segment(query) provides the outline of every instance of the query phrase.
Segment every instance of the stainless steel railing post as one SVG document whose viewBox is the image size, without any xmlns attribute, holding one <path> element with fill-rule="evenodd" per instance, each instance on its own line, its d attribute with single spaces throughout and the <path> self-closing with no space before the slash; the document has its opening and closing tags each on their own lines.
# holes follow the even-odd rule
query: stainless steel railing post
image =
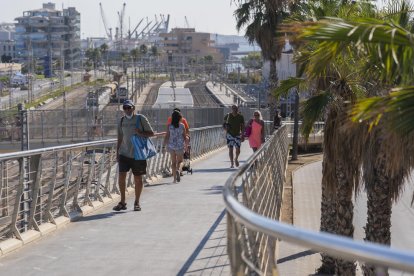
<svg viewBox="0 0 414 276">
<path fill-rule="evenodd" d="M 71 173 L 72 173 L 73 155 L 72 151 L 71 150 L 68 157 L 66 160 L 65 170 L 64 179 L 63 193 L 62 196 L 59 209 L 59 215 L 62 215 L 66 217 L 70 217 L 69 214 L 68 210 L 66 209 L 66 205 L 68 190 L 70 181 Z"/>
<path fill-rule="evenodd" d="M 49 191 L 47 204 L 45 212 L 49 218 L 47 219 L 53 223 L 55 223 L 54 218 L 51 212 L 52 205 L 54 193 L 57 177 L 58 164 L 59 160 L 58 154 L 56 151 L 54 154 L 54 164 L 53 168 L 51 181 L 49 183 Z"/>
<path fill-rule="evenodd" d="M 36 155 L 31 157 L 31 163 L 30 168 L 36 168 L 35 175 L 33 178 L 32 187 L 33 185 L 32 192 L 32 197 L 30 210 L 28 224 L 28 229 L 36 228 L 37 231 L 38 229 L 38 225 L 35 218 L 35 213 L 39 196 L 40 185 L 42 170 L 42 156 L 40 155 Z"/>
<path fill-rule="evenodd" d="M 23 158 L 19 158 L 19 181 L 15 198 L 15 201 L 12 216 L 10 233 L 11 233 L 18 238 L 21 239 L 20 231 L 19 230 L 16 226 L 20 209 L 22 198 L 24 186 L 24 182 L 25 180 L 24 175 L 25 171 L 23 162 Z"/>
</svg>

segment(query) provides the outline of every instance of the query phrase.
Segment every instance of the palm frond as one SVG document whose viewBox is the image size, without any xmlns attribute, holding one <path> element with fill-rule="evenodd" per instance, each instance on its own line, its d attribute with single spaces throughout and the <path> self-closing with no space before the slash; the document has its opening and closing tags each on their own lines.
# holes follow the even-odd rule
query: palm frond
<svg viewBox="0 0 414 276">
<path fill-rule="evenodd" d="M 277 98 L 289 96 L 288 95 L 291 89 L 300 86 L 304 81 L 305 83 L 305 79 L 301 78 L 289 77 L 291 78 L 281 81 L 279 87 L 278 87 L 272 91 L 272 94 Z"/>
<path fill-rule="evenodd" d="M 321 119 L 327 107 L 333 98 L 329 92 L 324 92 L 305 100 L 307 101 L 303 104 L 301 112 L 303 117 L 302 127 L 301 131 L 303 135 L 307 140 L 312 129 L 315 122 Z"/>
<path fill-rule="evenodd" d="M 412 118 L 414 118 L 414 86 L 410 86 L 406 87 L 394 88 L 389 95 L 381 97 L 372 97 L 360 101 L 353 107 L 352 114 L 353 120 L 359 122 L 368 121 L 371 127 L 371 128 L 377 125 L 384 116 L 386 115 L 388 126 L 400 133 L 404 135 L 408 135 L 414 133 L 414 122 Z"/>
<path fill-rule="evenodd" d="M 333 19 L 330 21 L 325 21 L 306 28 L 301 35 L 302 39 L 313 41 L 324 41 L 319 44 L 318 50 L 313 53 L 313 59 L 322 61 L 319 63 L 313 62 L 314 66 L 310 71 L 320 73 L 324 66 L 336 58 L 342 49 L 350 47 L 368 56 L 372 65 L 381 67 L 381 79 L 386 82 L 393 82 L 396 84 L 410 84 L 414 75 L 414 70 L 412 64 L 414 57 L 414 34 L 404 28 L 393 22 L 385 22 L 374 19 L 359 19 L 358 21 L 350 23 L 340 19 Z"/>
</svg>

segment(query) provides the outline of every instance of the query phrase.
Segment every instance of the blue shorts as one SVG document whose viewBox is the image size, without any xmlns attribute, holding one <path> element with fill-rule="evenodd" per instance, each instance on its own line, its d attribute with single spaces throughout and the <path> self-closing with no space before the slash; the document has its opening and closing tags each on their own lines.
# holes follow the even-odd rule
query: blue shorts
<svg viewBox="0 0 414 276">
<path fill-rule="evenodd" d="M 227 142 L 227 146 L 230 148 L 237 147 L 235 148 L 240 148 L 241 146 L 241 137 L 239 136 L 235 136 L 235 137 L 227 133 L 226 136 Z"/>
</svg>

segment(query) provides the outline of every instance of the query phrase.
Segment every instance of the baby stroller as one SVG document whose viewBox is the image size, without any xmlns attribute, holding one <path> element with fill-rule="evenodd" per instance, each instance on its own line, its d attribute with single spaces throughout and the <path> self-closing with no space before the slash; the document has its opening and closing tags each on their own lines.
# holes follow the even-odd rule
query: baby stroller
<svg viewBox="0 0 414 276">
<path fill-rule="evenodd" d="M 183 162 L 182 171 L 187 171 L 187 174 L 191 173 L 192 174 L 193 172 L 190 161 L 191 155 L 190 139 L 189 136 L 186 142 L 187 146 L 184 148 L 186 148 L 184 154 L 183 158 Z"/>
</svg>

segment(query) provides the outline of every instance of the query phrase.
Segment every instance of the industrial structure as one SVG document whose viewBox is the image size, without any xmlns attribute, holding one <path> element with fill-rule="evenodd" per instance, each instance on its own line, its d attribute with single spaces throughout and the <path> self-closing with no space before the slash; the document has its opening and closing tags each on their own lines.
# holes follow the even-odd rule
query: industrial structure
<svg viewBox="0 0 414 276">
<path fill-rule="evenodd" d="M 17 56 L 18 61 L 25 63 L 32 63 L 32 60 L 43 60 L 46 76 L 51 76 L 53 69 L 53 63 L 57 60 L 62 63 L 66 69 L 79 67 L 81 62 L 80 35 L 80 14 L 75 8 L 70 7 L 62 11 L 56 10 L 55 3 L 44 3 L 41 9 L 27 11 L 23 12 L 23 16 L 16 18 L 16 31 L 15 35 Z"/>
<path fill-rule="evenodd" d="M 155 15 L 153 19 L 145 18 L 141 18 L 136 25 L 128 24 L 128 30 L 126 27 L 125 21 L 126 13 L 125 15 L 126 5 L 124 2 L 121 10 L 117 12 L 117 26 L 113 28 L 114 27 L 109 26 L 105 11 L 101 2 L 99 5 L 102 20 L 108 42 L 108 45 L 111 50 L 125 51 L 129 51 L 140 45 L 145 44 L 150 44 L 157 45 L 160 38 L 159 34 L 161 33 L 168 32 L 170 16 L 161 14 L 159 16 Z"/>
</svg>

